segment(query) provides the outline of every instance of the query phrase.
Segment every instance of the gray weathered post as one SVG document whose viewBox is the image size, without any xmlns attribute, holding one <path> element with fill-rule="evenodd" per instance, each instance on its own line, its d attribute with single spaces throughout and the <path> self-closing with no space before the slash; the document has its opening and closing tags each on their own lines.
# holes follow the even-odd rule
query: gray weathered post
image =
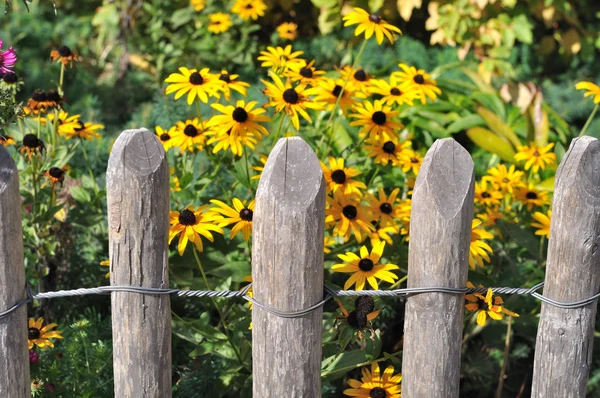
<svg viewBox="0 0 600 398">
<path fill-rule="evenodd" d="M 311 306 L 323 299 L 323 247 L 325 192 L 325 182 L 318 159 L 310 147 L 299 137 L 281 138 L 272 150 L 262 174 L 256 196 L 256 203 L 253 221 L 253 249 L 252 253 L 253 279 L 253 296 L 259 302 L 278 311 L 297 311 Z M 253 397 L 264 397 L 317 398 L 321 396 L 320 369 L 321 365 L 322 307 L 300 318 L 288 319 L 275 316 L 255 306 L 253 310 Z"/>
<path fill-rule="evenodd" d="M 473 207 L 474 165 L 469 153 L 453 139 L 436 140 L 427 153 L 415 183 L 411 209 L 408 273 L 408 287 L 429 287 L 433 286 L 459 288 L 466 287 Z M 410 398 L 442 397 L 446 398 L 459 397 L 461 344 L 463 324 L 464 296 L 458 294 L 436 293 L 425 293 L 409 297 L 406 304 L 404 346 L 402 366 L 402 396 Z"/>
<path fill-rule="evenodd" d="M 19 190 L 19 179 L 16 166 L 11 156 L 5 148 L 0 146 L 0 311 L 6 310 L 25 298 L 25 278 L 21 213 L 21 200 Z M 30 389 L 30 378 L 29 359 L 27 342 L 28 334 L 26 305 L 0 320 L 0 397 L 30 398 L 31 394 Z"/>
<path fill-rule="evenodd" d="M 111 285 L 126 285 L 159 288 L 168 288 L 168 249 L 167 242 L 169 226 L 169 172 L 166 154 L 159 140 L 147 129 L 125 130 L 115 142 L 109 160 L 107 174 L 107 192 Z M 171 397 L 171 317 L 169 297 L 125 292 L 112 292 L 113 353 L 115 397 Z"/>
<path fill-rule="evenodd" d="M 581 300 L 598 293 L 600 285 L 600 143 L 596 138 L 586 136 L 573 140 L 556 173 L 554 196 L 544 290 L 543 295 L 560 302 L 571 302 Z M 532 391 L 532 397 L 585 397 L 589 370 L 592 359 L 593 336 L 597 301 L 580 308 L 563 309 L 543 302 L 536 343 Z"/>
</svg>

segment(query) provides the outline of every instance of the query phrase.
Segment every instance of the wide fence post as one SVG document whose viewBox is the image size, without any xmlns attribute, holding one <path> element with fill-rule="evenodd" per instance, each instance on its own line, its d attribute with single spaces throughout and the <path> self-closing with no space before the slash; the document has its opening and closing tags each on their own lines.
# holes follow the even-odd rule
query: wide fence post
<svg viewBox="0 0 600 398">
<path fill-rule="evenodd" d="M 453 139 L 442 139 L 436 141 L 427 153 L 415 183 L 411 209 L 408 272 L 408 287 L 441 287 L 460 288 L 465 287 L 467 279 L 469 250 L 473 209 L 474 165 L 469 153 Z M 464 295 L 443 293 L 424 293 L 411 296 L 407 299 L 405 314 L 403 359 L 402 364 L 402 395 L 407 398 L 442 397 L 459 397 L 461 344 L 463 327 Z"/>
<path fill-rule="evenodd" d="M 166 154 L 159 140 L 146 129 L 124 131 L 115 142 L 109 160 L 107 174 L 107 192 L 111 285 L 121 285 L 160 288 L 168 288 L 168 247 L 167 242 L 169 226 L 169 172 Z M 166 295 L 150 295 L 126 292 L 112 292 L 113 357 L 115 397 L 168 397 L 172 396 L 171 377 L 171 321 L 170 298 Z"/>
<path fill-rule="evenodd" d="M 26 298 L 25 291 L 25 279 L 21 209 L 21 201 L 19 189 L 19 178 L 16 166 L 11 156 L 5 148 L 0 146 L 0 311 L 6 310 Z M 22 398 L 31 397 L 30 386 L 30 375 L 28 347 L 27 307 L 23 306 L 5 318 L 0 319 L 0 397 Z"/>
<path fill-rule="evenodd" d="M 323 299 L 323 248 L 325 193 L 325 183 L 318 159 L 308 144 L 298 137 L 280 139 L 271 152 L 262 174 L 256 196 L 256 202 L 253 220 L 253 242 L 252 259 L 253 295 L 256 300 L 269 308 L 280 311 L 295 311 L 306 309 Z M 291 319 L 278 317 L 254 305 L 252 317 L 253 321 L 253 397 L 304 397 L 319 398 L 321 394 L 320 371 L 321 367 L 322 307 L 300 317 Z"/>
<path fill-rule="evenodd" d="M 600 142 L 594 138 L 585 136 L 573 140 L 556 173 L 555 186 L 544 288 L 542 293 L 548 298 L 561 302 L 573 302 L 582 300 L 598 293 L 600 285 Z M 536 342 L 532 392 L 532 397 L 585 397 L 589 371 L 591 365 L 597 300 L 581 308 L 566 309 L 543 303 Z"/>
</svg>

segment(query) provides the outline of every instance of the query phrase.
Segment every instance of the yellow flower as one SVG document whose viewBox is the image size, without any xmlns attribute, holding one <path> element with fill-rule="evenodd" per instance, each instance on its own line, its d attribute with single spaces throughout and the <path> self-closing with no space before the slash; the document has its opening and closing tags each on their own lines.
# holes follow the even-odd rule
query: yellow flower
<svg viewBox="0 0 600 398">
<path fill-rule="evenodd" d="M 543 147 L 537 147 L 533 142 L 528 146 L 518 146 L 518 151 L 514 156 L 515 160 L 520 161 L 525 161 L 525 170 L 529 170 L 531 168 L 533 173 L 537 173 L 539 169 L 544 170 L 546 166 L 555 164 L 556 160 L 556 154 L 549 152 L 553 147 L 555 143 L 550 143 Z"/>
<path fill-rule="evenodd" d="M 313 60 L 309 62 L 305 60 L 301 60 L 298 64 L 295 64 L 290 67 L 285 74 L 285 76 L 289 77 L 292 82 L 298 82 L 306 84 L 315 87 L 318 85 L 321 75 L 325 74 L 325 71 L 317 70 L 314 66 L 315 61 Z"/>
<path fill-rule="evenodd" d="M 53 62 L 59 62 L 66 66 L 68 63 L 71 68 L 73 63 L 73 62 L 77 62 L 78 58 L 76 54 L 67 46 L 62 46 L 56 50 L 52 50 L 50 54 L 50 58 L 51 58 Z"/>
<path fill-rule="evenodd" d="M 16 145 L 16 142 L 13 137 L 9 136 L 4 136 L 0 135 L 0 145 L 5 146 Z"/>
<path fill-rule="evenodd" d="M 498 185 L 503 192 L 513 193 L 513 189 L 521 187 L 524 185 L 523 180 L 524 173 L 522 171 L 516 170 L 514 165 L 512 165 L 507 169 L 506 165 L 502 164 L 498 164 L 496 167 L 492 167 L 487 171 L 489 175 L 482 178 L 482 180 Z"/>
<path fill-rule="evenodd" d="M 43 318 L 38 318 L 37 320 L 33 319 L 29 319 L 28 324 L 28 347 L 30 350 L 36 345 L 41 349 L 54 348 L 54 344 L 50 339 L 54 338 L 63 339 L 62 332 L 58 330 L 51 330 L 58 326 L 56 323 L 49 324 L 43 327 Z"/>
<path fill-rule="evenodd" d="M 262 114 L 267 111 L 263 108 L 254 109 L 257 104 L 257 101 L 252 101 L 247 104 L 242 100 L 238 100 L 235 106 L 227 106 L 219 104 L 210 105 L 216 110 L 222 113 L 222 115 L 215 115 L 207 122 L 206 127 L 211 128 L 218 133 L 225 132 L 231 136 L 231 140 L 235 140 L 239 141 L 238 137 L 245 138 L 248 133 L 255 137 L 260 138 L 261 134 L 267 136 L 268 132 L 266 128 L 257 122 L 270 122 L 271 118 Z"/>
<path fill-rule="evenodd" d="M 334 237 L 329 235 L 325 235 L 324 238 L 324 253 L 327 254 L 331 252 L 331 248 L 330 247 L 335 245 L 336 243 L 336 241 Z"/>
<path fill-rule="evenodd" d="M 197 117 L 192 120 L 181 121 L 177 122 L 176 127 L 175 134 L 172 138 L 173 142 L 171 146 L 180 148 L 180 153 L 184 153 L 188 149 L 191 153 L 196 149 L 203 151 L 206 138 L 205 131 L 205 127 L 200 123 Z"/>
<path fill-rule="evenodd" d="M 534 206 L 542 207 L 550 204 L 550 200 L 546 191 L 538 190 L 531 183 L 526 187 L 524 187 L 517 190 L 514 197 L 528 207 L 527 208 L 530 212 Z"/>
<path fill-rule="evenodd" d="M 214 243 L 214 238 L 211 232 L 217 232 L 223 234 L 223 229 L 214 223 L 220 217 L 212 212 L 204 212 L 208 207 L 208 205 L 204 205 L 195 210 L 190 207 L 180 211 L 170 211 L 170 219 L 169 240 L 169 245 L 175 236 L 180 235 L 177 247 L 179 253 L 182 257 L 189 240 L 193 243 L 198 251 L 203 251 L 203 247 L 200 234 L 210 241 Z"/>
<path fill-rule="evenodd" d="M 349 86 L 355 90 L 363 93 L 363 96 L 370 95 L 370 89 L 373 76 L 365 72 L 363 68 L 359 68 L 358 70 L 354 69 L 350 66 L 345 66 L 341 69 L 339 69 L 341 76 L 341 80 L 347 83 L 346 88 Z"/>
<path fill-rule="evenodd" d="M 80 126 L 75 128 L 73 133 L 65 131 L 63 134 L 67 140 L 76 137 L 82 139 L 91 140 L 95 138 L 100 139 L 101 136 L 96 130 L 104 129 L 105 126 L 101 124 L 96 124 L 89 122 L 84 122 L 86 123 L 79 122 Z"/>
<path fill-rule="evenodd" d="M 377 197 L 367 191 L 366 195 L 366 199 L 370 206 L 374 220 L 380 222 L 383 226 L 387 225 L 394 224 L 394 219 L 400 211 L 400 207 L 397 203 L 397 196 L 401 189 L 396 188 L 391 192 L 389 196 L 386 196 L 385 191 L 381 188 L 379 188 Z"/>
<path fill-rule="evenodd" d="M 538 230 L 534 234 L 544 236 L 549 239 L 550 231 L 550 227 L 552 214 L 552 210 L 548 210 L 546 214 L 540 212 L 536 212 L 531 216 L 538 222 L 533 222 L 529 224 Z"/>
<path fill-rule="evenodd" d="M 355 36 L 357 36 L 364 32 L 367 40 L 374 34 L 375 34 L 378 44 L 382 44 L 384 36 L 387 37 L 390 42 L 393 42 L 393 32 L 400 34 L 402 33 L 399 28 L 389 24 L 376 14 L 371 14 L 360 8 L 354 6 L 354 11 L 343 17 L 344 22 L 345 20 L 344 26 L 358 25 L 355 30 Z"/>
<path fill-rule="evenodd" d="M 194 10 L 198 12 L 203 10 L 205 8 L 206 4 L 206 0 L 190 0 L 190 4 L 193 8 Z"/>
<path fill-rule="evenodd" d="M 259 173 L 251 177 L 251 180 L 261 179 L 260 178 L 264 169 L 264 167 L 268 159 L 268 155 L 260 154 L 259 158 L 259 162 L 263 165 L 255 166 L 250 167 Z"/>
<path fill-rule="evenodd" d="M 394 367 L 391 365 L 386 368 L 382 377 L 379 366 L 377 362 L 371 363 L 371 372 L 366 367 L 362 369 L 362 374 L 361 381 L 349 378 L 348 383 L 352 388 L 344 390 L 344 395 L 349 396 L 363 398 L 377 397 L 386 398 L 401 398 L 401 384 L 402 377 L 400 374 L 394 375 Z"/>
<path fill-rule="evenodd" d="M 398 165 L 402 157 L 406 157 L 407 151 L 412 145 L 412 141 L 406 141 L 398 145 L 398 141 L 395 137 L 388 140 L 379 140 L 369 141 L 371 145 L 365 145 L 365 150 L 369 151 L 368 156 L 375 157 L 375 163 L 378 164 L 386 165 L 391 162 L 392 165 Z"/>
<path fill-rule="evenodd" d="M 469 252 L 469 264 L 471 269 L 475 270 L 477 266 L 483 268 L 484 262 L 491 262 L 489 255 L 493 253 L 492 248 L 483 240 L 488 240 L 493 238 L 492 234 L 479 227 L 482 222 L 480 220 L 474 219 L 472 222 L 472 231 Z"/>
<path fill-rule="evenodd" d="M 328 157 L 330 168 L 328 168 L 325 164 L 321 162 L 321 166 L 323 170 L 325 180 L 328 188 L 328 192 L 335 192 L 339 189 L 345 194 L 355 193 L 359 194 L 361 193 L 360 189 L 366 189 L 366 185 L 359 181 L 353 180 L 352 177 L 355 177 L 361 174 L 356 168 L 344 168 L 344 162 L 345 162 L 343 158 L 338 158 L 337 160 L 333 157 Z"/>
<path fill-rule="evenodd" d="M 391 120 L 398 115 L 399 111 L 392 111 L 391 106 L 384 106 L 382 101 L 376 101 L 372 103 L 366 99 L 361 106 L 356 106 L 354 109 L 357 113 L 350 114 L 350 116 L 358 119 L 350 123 L 351 126 L 363 126 L 359 133 L 359 137 L 363 137 L 368 134 L 370 140 L 380 140 L 387 141 L 393 138 L 397 139 L 397 131 L 404 127 L 401 123 Z"/>
<path fill-rule="evenodd" d="M 397 234 L 400 232 L 397 226 L 393 225 L 388 225 L 386 226 L 380 223 L 372 221 L 375 229 L 369 236 L 370 240 L 372 246 L 375 246 L 381 242 L 382 240 L 386 242 L 391 245 L 393 244 L 393 241 L 389 234 Z"/>
<path fill-rule="evenodd" d="M 223 92 L 226 100 L 229 101 L 231 92 L 231 88 L 236 91 L 245 97 L 247 94 L 247 87 L 250 87 L 250 84 L 236 79 L 240 76 L 236 74 L 229 74 L 226 70 L 222 70 L 218 78 L 218 89 Z"/>
<path fill-rule="evenodd" d="M 221 201 L 214 199 L 210 202 L 218 206 L 211 208 L 212 213 L 218 214 L 217 224 L 221 227 L 226 226 L 231 224 L 235 224 L 231 230 L 230 235 L 230 239 L 232 239 L 236 236 L 238 232 L 242 231 L 243 238 L 246 242 L 250 239 L 252 231 L 252 224 L 255 201 L 253 200 L 247 205 L 238 198 L 232 198 L 234 209 Z"/>
<path fill-rule="evenodd" d="M 225 151 L 230 149 L 233 154 L 237 156 L 243 156 L 243 147 L 247 147 L 251 149 L 255 149 L 255 146 L 258 141 L 257 140 L 252 133 L 248 132 L 242 136 L 238 135 L 234 137 L 231 133 L 231 130 L 226 130 L 216 131 L 213 130 L 205 132 L 206 135 L 212 137 L 206 143 L 210 145 L 215 144 L 211 153 L 217 153 L 222 150 Z"/>
<path fill-rule="evenodd" d="M 285 22 L 281 24 L 276 28 L 276 29 L 281 39 L 285 39 L 293 41 L 297 38 L 297 33 L 298 35 L 297 28 L 298 28 L 297 24 L 296 24 L 292 22 Z"/>
<path fill-rule="evenodd" d="M 67 112 L 61 110 L 58 115 L 58 129 L 57 131 L 60 136 L 71 137 L 75 135 L 75 130 L 82 127 L 79 121 L 80 114 L 73 115 L 69 116 Z M 46 118 L 41 118 L 40 122 L 42 125 L 46 125 L 46 123 L 55 123 L 55 115 L 52 113 L 48 113 Z"/>
<path fill-rule="evenodd" d="M 107 259 L 100 262 L 99 265 L 105 267 L 110 267 L 110 260 Z M 108 272 L 105 274 L 105 278 L 110 278 L 110 272 Z"/>
<path fill-rule="evenodd" d="M 232 22 L 229 14 L 221 12 L 209 14 L 209 18 L 210 22 L 207 28 L 209 31 L 215 34 L 219 34 L 225 32 L 232 26 Z"/>
<path fill-rule="evenodd" d="M 488 288 L 486 296 L 478 292 L 465 295 L 465 299 L 470 302 L 464 306 L 470 312 L 477 312 L 476 318 L 478 326 L 484 326 L 488 316 L 495 320 L 502 320 L 504 314 L 514 317 L 519 317 L 519 315 L 510 311 L 503 307 L 504 302 L 500 296 L 494 295 L 491 288 Z M 476 288 L 471 282 L 467 282 L 467 287 L 472 288 Z"/>
<path fill-rule="evenodd" d="M 342 95 L 342 88 L 344 85 L 344 81 L 324 77 L 318 81 L 318 86 L 314 88 L 316 96 L 314 98 L 315 101 L 325 103 L 325 109 L 328 111 L 332 111 L 339 96 L 339 101 L 338 105 L 345 116 L 349 108 L 353 106 L 355 102 L 354 97 L 353 99 L 355 93 L 353 88 L 347 85 L 344 89 Z"/>
<path fill-rule="evenodd" d="M 360 247 L 360 257 L 350 251 L 345 254 L 339 254 L 338 257 L 346 263 L 333 265 L 331 269 L 335 272 L 353 273 L 346 282 L 344 286 L 345 291 L 355 284 L 356 291 L 363 290 L 366 281 L 375 290 L 379 290 L 377 279 L 379 279 L 393 284 L 395 280 L 399 278 L 389 270 L 399 269 L 398 265 L 390 264 L 379 264 L 386 243 L 382 240 L 379 244 L 373 247 L 370 254 L 366 246 Z"/>
<path fill-rule="evenodd" d="M 308 122 L 313 123 L 305 108 L 312 109 L 321 109 L 324 107 L 320 103 L 311 101 L 308 96 L 314 93 L 314 89 L 307 89 L 305 84 L 300 84 L 293 88 L 289 80 L 284 84 L 277 75 L 272 74 L 273 83 L 261 80 L 267 87 L 264 92 L 270 100 L 267 106 L 275 107 L 275 112 L 278 113 L 284 110 L 290 117 L 295 130 L 299 130 L 299 120 L 298 113 Z"/>
<path fill-rule="evenodd" d="M 291 68 L 296 68 L 301 65 L 304 60 L 298 57 L 304 53 L 303 51 L 298 51 L 292 52 L 292 46 L 288 44 L 285 48 L 268 46 L 266 51 L 261 51 L 257 60 L 263 61 L 260 66 L 270 68 L 276 72 L 283 73 Z"/>
<path fill-rule="evenodd" d="M 155 127 L 156 134 L 163 146 L 166 152 L 173 146 L 174 137 L 176 136 L 176 126 L 172 126 L 168 131 L 159 126 Z"/>
<path fill-rule="evenodd" d="M 199 71 L 196 69 L 189 69 L 185 67 L 179 67 L 180 73 L 173 73 L 164 81 L 170 83 L 165 90 L 167 95 L 175 92 L 174 100 L 178 99 L 187 93 L 187 104 L 191 106 L 196 98 L 207 104 L 209 95 L 219 99 L 218 88 L 218 83 L 215 83 L 216 77 L 209 73 L 209 68 L 205 68 Z"/>
<path fill-rule="evenodd" d="M 587 90 L 583 97 L 594 96 L 593 100 L 595 104 L 600 104 L 600 87 L 593 83 L 591 82 L 584 81 L 577 83 L 576 88 L 578 90 Z"/>
<path fill-rule="evenodd" d="M 267 5 L 261 0 L 236 0 L 236 1 L 232 8 L 232 12 L 237 14 L 244 20 L 252 19 L 257 20 L 259 16 L 264 16 Z"/>
<path fill-rule="evenodd" d="M 402 63 L 398 65 L 403 71 L 392 72 L 392 76 L 396 77 L 401 83 L 399 89 L 406 90 L 415 91 L 417 97 L 421 99 L 422 104 L 426 104 L 427 97 L 433 101 L 441 94 L 441 90 L 438 88 L 435 80 L 430 79 L 430 74 L 428 74 L 422 69 L 417 69 L 413 66 L 409 66 Z"/>
<path fill-rule="evenodd" d="M 488 184 L 486 180 L 482 180 L 481 183 L 475 183 L 474 201 L 475 203 L 483 206 L 492 207 L 499 206 L 503 198 L 502 193 L 496 189 L 496 187 L 492 184 Z"/>
<path fill-rule="evenodd" d="M 381 79 L 372 79 L 371 86 L 369 89 L 370 94 L 378 94 L 382 96 L 381 100 L 387 105 L 392 105 L 396 104 L 398 105 L 407 104 L 411 106 L 414 105 L 413 101 L 419 96 L 418 91 L 413 88 L 404 89 L 400 88 L 401 84 L 397 75 L 392 74 L 389 83 L 385 80 Z"/>
<path fill-rule="evenodd" d="M 419 171 L 423 161 L 423 157 L 419 155 L 419 154 L 412 150 L 404 150 L 400 159 L 400 166 L 403 172 L 407 173 L 411 170 L 416 176 Z"/>
<path fill-rule="evenodd" d="M 343 237 L 346 243 L 353 233 L 359 243 L 365 239 L 365 234 L 370 234 L 375 228 L 370 222 L 372 218 L 368 211 L 368 208 L 360 203 L 360 199 L 355 195 L 345 195 L 341 190 L 337 190 L 332 197 L 327 197 L 327 203 L 329 206 L 326 210 L 325 224 L 329 226 L 334 224 L 333 235 Z"/>
<path fill-rule="evenodd" d="M 171 166 L 170 171 L 171 179 L 170 183 L 170 187 L 171 191 L 176 192 L 180 192 L 181 190 L 179 178 L 175 175 L 175 168 Z"/>
</svg>

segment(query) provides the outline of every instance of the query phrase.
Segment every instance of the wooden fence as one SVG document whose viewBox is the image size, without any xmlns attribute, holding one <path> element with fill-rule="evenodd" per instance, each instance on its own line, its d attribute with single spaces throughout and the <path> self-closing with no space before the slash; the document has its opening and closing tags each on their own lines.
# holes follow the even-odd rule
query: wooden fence
<svg viewBox="0 0 600 398">
<path fill-rule="evenodd" d="M 317 156 L 301 138 L 280 139 L 270 154 L 257 190 L 253 232 L 253 293 L 258 302 L 280 311 L 303 310 L 323 299 L 323 225 L 325 202 L 325 185 Z M 107 171 L 107 183 L 111 276 L 111 284 L 163 288 L 168 287 L 169 174 L 166 155 L 159 140 L 146 129 L 124 131 L 114 144 Z M 467 279 L 469 246 L 473 213 L 474 165 L 468 152 L 452 139 L 437 140 L 426 155 L 414 189 L 409 248 L 409 287 L 465 287 Z M 586 298 L 600 291 L 600 143 L 594 137 L 575 138 L 557 171 L 545 282 L 544 295 L 557 301 L 572 302 Z M 407 298 L 402 368 L 404 397 L 459 397 L 464 295 L 443 293 L 423 293 Z M 171 397 L 171 318 L 169 297 L 125 292 L 112 292 L 115 397 Z M 320 397 L 322 308 L 296 319 L 281 318 L 255 307 L 253 314 L 253 392 L 255 397 Z M 565 309 L 543 303 L 537 338 L 532 389 L 532 397 L 584 397 L 591 362 L 596 302 L 581 308 Z M 0 310 L 7 309 L 25 297 L 21 210 L 17 169 L 9 153 L 0 146 Z M 26 308 L 22 308 L 0 321 L 0 397 L 21 398 L 30 396 L 30 384 Z"/>
</svg>

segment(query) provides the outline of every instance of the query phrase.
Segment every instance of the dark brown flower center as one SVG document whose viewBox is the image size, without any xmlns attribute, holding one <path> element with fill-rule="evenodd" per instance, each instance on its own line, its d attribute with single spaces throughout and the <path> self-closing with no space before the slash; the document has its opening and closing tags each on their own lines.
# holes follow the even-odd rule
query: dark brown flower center
<svg viewBox="0 0 600 398">
<path fill-rule="evenodd" d="M 196 223 L 196 217 L 192 211 L 188 209 L 183 209 L 180 213 L 178 220 L 181 225 L 188 226 L 195 225 Z"/>
<path fill-rule="evenodd" d="M 229 83 L 231 82 L 230 75 L 227 73 L 223 73 L 219 75 L 219 80 L 223 81 L 227 83 Z"/>
<path fill-rule="evenodd" d="M 379 207 L 380 211 L 385 214 L 391 214 L 392 212 L 392 205 L 388 203 L 382 203 Z"/>
<path fill-rule="evenodd" d="M 538 156 L 540 156 L 540 154 L 537 150 L 532 154 L 537 157 Z"/>
<path fill-rule="evenodd" d="M 48 172 L 50 176 L 54 178 L 59 179 L 63 177 L 65 172 L 61 169 L 56 167 L 51 167 Z"/>
<path fill-rule="evenodd" d="M 487 192 L 483 192 L 481 195 L 482 198 L 490 198 L 491 196 L 491 194 Z"/>
<path fill-rule="evenodd" d="M 381 18 L 378 15 L 372 14 L 369 15 L 369 20 L 374 23 L 378 24 L 381 22 Z"/>
<path fill-rule="evenodd" d="M 343 215 L 347 218 L 351 220 L 355 219 L 357 216 L 357 210 L 355 206 L 351 205 L 346 205 L 342 210 Z"/>
<path fill-rule="evenodd" d="M 342 91 L 342 87 L 338 85 L 336 85 L 333 90 L 332 93 L 335 97 L 339 97 Z"/>
<path fill-rule="evenodd" d="M 189 137 L 195 137 L 199 134 L 197 129 L 194 125 L 190 124 L 187 124 L 184 129 L 184 134 Z"/>
<path fill-rule="evenodd" d="M 395 87 L 390 89 L 390 94 L 395 96 L 399 96 L 403 94 L 402 93 L 398 88 Z"/>
<path fill-rule="evenodd" d="M 425 80 L 423 76 L 424 75 L 418 74 L 416 75 L 415 75 L 413 79 L 415 83 L 420 84 L 420 85 L 425 83 Z"/>
<path fill-rule="evenodd" d="M 247 121 L 248 119 L 248 114 L 246 110 L 244 108 L 240 107 L 236 107 L 232 113 L 232 117 L 235 121 L 239 123 L 243 123 Z"/>
<path fill-rule="evenodd" d="M 419 159 L 415 158 L 416 157 L 411 157 L 410 159 L 411 163 L 417 164 L 419 163 Z"/>
<path fill-rule="evenodd" d="M 360 314 L 355 311 L 353 311 L 348 314 L 347 323 L 353 328 L 357 330 L 366 328 L 367 324 L 367 319 L 366 314 Z"/>
<path fill-rule="evenodd" d="M 368 258 L 364 258 L 359 261 L 358 266 L 360 270 L 367 272 L 372 270 L 374 266 L 374 264 L 372 260 Z"/>
<path fill-rule="evenodd" d="M 59 102 L 61 101 L 61 98 L 59 94 L 56 90 L 49 90 L 47 94 L 47 99 L 48 101 Z"/>
<path fill-rule="evenodd" d="M 307 67 L 302 67 L 299 72 L 301 76 L 305 77 L 306 78 L 312 78 L 313 76 L 313 72 L 311 68 Z"/>
<path fill-rule="evenodd" d="M 502 182 L 507 183 L 511 181 L 506 177 L 505 176 L 502 180 Z"/>
<path fill-rule="evenodd" d="M 375 124 L 380 125 L 384 125 L 386 122 L 386 115 L 384 112 L 380 111 L 377 111 L 372 114 L 372 120 Z"/>
<path fill-rule="evenodd" d="M 190 74 L 189 78 L 189 82 L 194 85 L 200 85 L 202 84 L 204 80 L 202 76 L 201 76 L 199 72 L 194 72 Z"/>
<path fill-rule="evenodd" d="M 251 3 L 247 3 L 249 4 L 246 4 L 245 8 L 248 10 L 252 9 L 253 8 L 254 8 L 252 4 Z"/>
<path fill-rule="evenodd" d="M 355 301 L 355 309 L 357 313 L 366 314 L 373 312 L 375 305 L 372 297 L 368 296 L 358 296 L 358 297 Z"/>
<path fill-rule="evenodd" d="M 383 144 L 383 151 L 388 154 L 394 154 L 395 152 L 395 145 L 392 141 L 388 141 Z"/>
<path fill-rule="evenodd" d="M 526 193 L 526 198 L 532 200 L 538 199 L 538 195 L 534 192 L 530 191 Z"/>
<path fill-rule="evenodd" d="M 31 98 L 35 101 L 40 102 L 46 101 L 47 97 L 46 92 L 43 90 L 36 89 L 33 93 Z"/>
<path fill-rule="evenodd" d="M 240 216 L 241 219 L 245 221 L 252 221 L 253 219 L 253 212 L 251 209 L 245 208 L 239 212 Z"/>
<path fill-rule="evenodd" d="M 62 57 L 68 57 L 72 55 L 72 53 L 71 49 L 67 46 L 61 46 L 58 50 L 59 55 Z"/>
<path fill-rule="evenodd" d="M 34 340 L 40 338 L 41 334 L 40 330 L 32 327 L 28 329 L 28 339 L 30 340 Z"/>
<path fill-rule="evenodd" d="M 16 74 L 12 72 L 7 72 L 3 77 L 3 81 L 8 84 L 12 84 L 16 83 L 18 79 Z"/>
<path fill-rule="evenodd" d="M 162 142 L 165 142 L 171 139 L 171 136 L 167 133 L 162 133 L 159 138 Z"/>
<path fill-rule="evenodd" d="M 370 390 L 369 397 L 372 398 L 386 398 L 387 396 L 386 390 L 380 387 L 376 387 Z"/>
<path fill-rule="evenodd" d="M 487 311 L 489 310 L 489 306 L 487 302 L 485 300 L 481 299 L 479 299 L 477 305 L 478 303 L 478 308 L 481 310 Z"/>
<path fill-rule="evenodd" d="M 283 97 L 284 101 L 290 104 L 295 104 L 299 101 L 299 96 L 297 92 L 292 88 L 288 89 L 283 92 Z"/>
<path fill-rule="evenodd" d="M 36 148 L 41 144 L 41 142 L 35 134 L 34 134 L 28 133 L 30 134 L 26 134 L 23 138 L 23 145 L 31 149 Z"/>
<path fill-rule="evenodd" d="M 358 69 L 354 74 L 354 78 L 359 81 L 363 81 L 363 82 L 367 80 L 367 75 L 363 69 Z"/>
<path fill-rule="evenodd" d="M 337 170 L 336 170 L 331 173 L 331 177 L 332 181 L 338 184 L 344 184 L 346 181 L 346 175 L 344 171 L 339 169 Z"/>
</svg>

